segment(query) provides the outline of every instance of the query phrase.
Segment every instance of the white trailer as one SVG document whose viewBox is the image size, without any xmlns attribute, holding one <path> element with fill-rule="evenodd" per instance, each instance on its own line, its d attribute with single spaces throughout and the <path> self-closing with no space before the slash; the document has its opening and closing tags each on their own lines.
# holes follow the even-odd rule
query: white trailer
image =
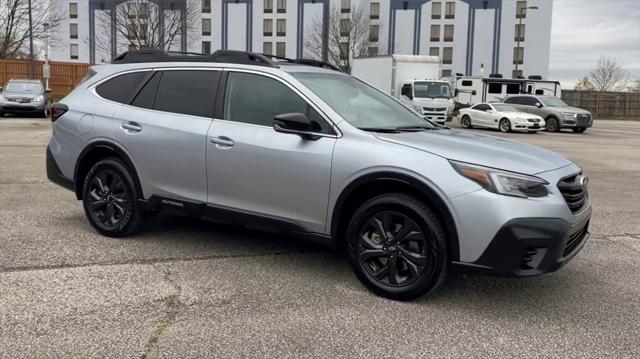
<svg viewBox="0 0 640 359">
<path fill-rule="evenodd" d="M 561 97 L 561 86 L 558 81 L 548 80 L 544 80 L 536 76 L 532 76 L 528 79 L 511 79 L 492 76 L 487 77 L 471 76 L 460 76 L 456 77 L 455 88 L 455 99 L 458 107 L 468 107 L 483 102 L 501 102 L 503 98 L 509 95 L 523 94 L 546 95 Z"/>
<path fill-rule="evenodd" d="M 446 121 L 451 119 L 451 114 L 454 108 L 453 94 L 449 81 L 441 80 L 441 70 L 439 57 L 435 56 L 393 54 L 384 56 L 362 57 L 353 59 L 352 74 L 371 85 L 395 97 L 430 120 L 442 124 Z"/>
</svg>

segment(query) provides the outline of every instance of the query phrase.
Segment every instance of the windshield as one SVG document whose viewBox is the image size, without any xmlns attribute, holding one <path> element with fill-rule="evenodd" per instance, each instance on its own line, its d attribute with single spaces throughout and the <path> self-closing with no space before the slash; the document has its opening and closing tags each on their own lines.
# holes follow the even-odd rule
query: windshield
<svg viewBox="0 0 640 359">
<path fill-rule="evenodd" d="M 519 111 L 515 108 L 509 105 L 499 104 L 492 104 L 496 111 L 501 112 L 517 112 Z"/>
<path fill-rule="evenodd" d="M 4 87 L 4 91 L 8 92 L 25 93 L 38 93 L 42 92 L 42 87 L 39 83 L 25 82 L 11 82 Z"/>
<path fill-rule="evenodd" d="M 568 107 L 568 106 L 565 102 L 560 99 L 556 97 L 541 97 L 540 99 L 545 106 L 552 107 Z"/>
<path fill-rule="evenodd" d="M 361 129 L 394 129 L 400 127 L 416 127 L 433 128 L 434 126 L 406 107 L 391 97 L 351 76 L 338 74 L 316 73 L 293 73 L 291 74 L 323 100 L 349 123 Z"/>
<path fill-rule="evenodd" d="M 418 82 L 414 82 L 414 97 L 419 98 L 450 98 L 451 94 L 450 87 L 448 83 L 439 82 L 423 81 Z"/>
</svg>

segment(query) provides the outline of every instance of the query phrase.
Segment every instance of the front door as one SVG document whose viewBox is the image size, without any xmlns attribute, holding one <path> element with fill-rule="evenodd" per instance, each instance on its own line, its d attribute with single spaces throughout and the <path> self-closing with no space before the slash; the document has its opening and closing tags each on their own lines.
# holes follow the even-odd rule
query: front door
<svg viewBox="0 0 640 359">
<path fill-rule="evenodd" d="M 208 133 L 207 158 L 208 201 L 213 206 L 291 222 L 313 232 L 323 232 L 326 215 L 331 172 L 332 155 L 336 137 L 330 125 L 311 105 L 289 86 L 274 77 L 246 72 L 228 72 L 223 112 L 216 111 L 221 117 L 214 120 Z M 272 126 L 273 118 L 280 113 L 303 113 L 319 124 L 327 136 L 311 140 L 295 135 L 276 132 Z"/>
</svg>

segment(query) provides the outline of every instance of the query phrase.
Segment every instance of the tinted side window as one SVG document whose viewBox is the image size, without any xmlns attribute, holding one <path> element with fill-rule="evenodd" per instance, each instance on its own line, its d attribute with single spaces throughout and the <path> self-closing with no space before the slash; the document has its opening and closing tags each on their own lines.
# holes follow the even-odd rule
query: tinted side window
<svg viewBox="0 0 640 359">
<path fill-rule="evenodd" d="M 523 97 L 523 104 L 530 106 L 534 106 L 539 102 L 537 98 L 531 97 Z"/>
<path fill-rule="evenodd" d="M 479 111 L 486 111 L 491 108 L 487 105 L 483 104 L 479 104 L 475 106 L 472 108 Z"/>
<path fill-rule="evenodd" d="M 171 71 L 163 71 L 162 76 L 157 91 L 154 108 L 157 110 L 196 116 L 207 117 L 213 117 L 216 91 L 220 74 L 220 71 L 196 70 L 173 70 Z"/>
<path fill-rule="evenodd" d="M 117 76 L 103 83 L 96 87 L 96 92 L 103 98 L 120 103 L 129 104 L 136 91 L 149 74 L 148 70 L 143 72 L 134 72 Z"/>
<path fill-rule="evenodd" d="M 225 120 L 271 127 L 275 116 L 286 113 L 303 113 L 310 119 L 315 121 L 320 125 L 322 133 L 334 133 L 329 125 L 306 101 L 285 85 L 278 81 L 267 77 L 253 74 L 230 72 L 227 79 L 224 109 L 224 116 Z"/>
<path fill-rule="evenodd" d="M 136 96 L 131 105 L 133 106 L 150 109 L 154 109 L 154 102 L 156 95 L 157 90 L 162 74 L 161 72 L 156 72 L 153 76 L 144 86 Z"/>
<path fill-rule="evenodd" d="M 520 92 L 520 85 L 518 84 L 508 84 L 507 87 L 507 94 L 519 94 Z"/>
<path fill-rule="evenodd" d="M 490 83 L 488 87 L 488 93 L 502 93 L 502 84 L 498 83 Z"/>
<path fill-rule="evenodd" d="M 505 103 L 516 104 L 522 104 L 521 98 L 519 97 L 511 97 L 504 100 Z"/>
<path fill-rule="evenodd" d="M 472 86 L 473 82 L 470 80 L 464 80 L 461 82 L 461 86 L 466 86 L 464 87 L 471 86 Z"/>
</svg>

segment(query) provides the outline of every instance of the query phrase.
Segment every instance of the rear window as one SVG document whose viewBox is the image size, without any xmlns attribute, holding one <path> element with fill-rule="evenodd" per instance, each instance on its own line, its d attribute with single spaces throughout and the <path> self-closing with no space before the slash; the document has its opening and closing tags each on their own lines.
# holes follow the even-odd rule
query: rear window
<svg viewBox="0 0 640 359">
<path fill-rule="evenodd" d="M 146 79 L 149 74 L 148 70 L 143 72 L 136 72 L 124 74 L 113 78 L 97 86 L 96 91 L 103 98 L 120 103 L 129 104 L 142 83 Z"/>
</svg>

